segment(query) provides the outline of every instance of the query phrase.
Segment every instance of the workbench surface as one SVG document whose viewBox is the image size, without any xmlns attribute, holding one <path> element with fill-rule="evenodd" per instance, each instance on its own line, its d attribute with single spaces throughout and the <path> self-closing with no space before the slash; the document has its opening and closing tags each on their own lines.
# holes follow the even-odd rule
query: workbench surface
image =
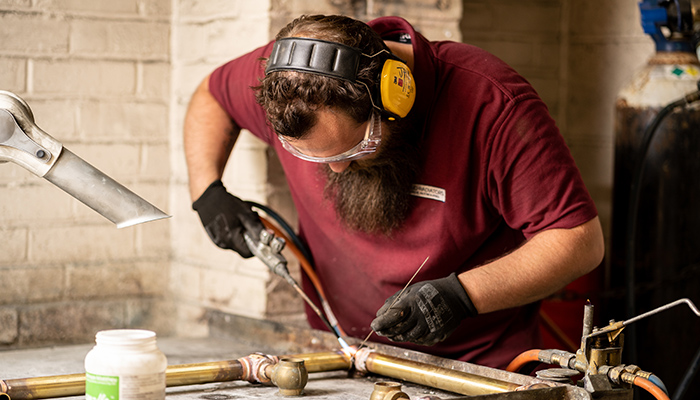
<svg viewBox="0 0 700 400">
<path fill-rule="evenodd" d="M 0 351 L 0 379 L 4 380 L 22 378 L 80 373 L 84 373 L 83 359 L 93 346 L 89 345 L 64 346 L 22 350 Z M 168 359 L 168 365 L 183 364 L 236 359 L 257 351 L 265 351 L 270 349 L 251 348 L 237 344 L 236 340 L 217 338 L 158 338 L 158 346 Z M 351 378 L 346 371 L 337 371 L 310 374 L 303 398 L 324 399 L 369 399 L 374 387 L 374 382 L 381 380 L 386 381 L 391 379 L 373 377 Z M 207 399 L 214 400 L 237 399 L 281 398 L 274 386 L 255 384 L 243 381 L 216 383 L 167 388 L 167 399 Z M 406 383 L 402 388 L 413 400 L 428 395 L 439 395 L 445 399 L 458 396 L 436 390 Z M 64 399 L 83 399 L 84 396 L 64 397 Z"/>
</svg>

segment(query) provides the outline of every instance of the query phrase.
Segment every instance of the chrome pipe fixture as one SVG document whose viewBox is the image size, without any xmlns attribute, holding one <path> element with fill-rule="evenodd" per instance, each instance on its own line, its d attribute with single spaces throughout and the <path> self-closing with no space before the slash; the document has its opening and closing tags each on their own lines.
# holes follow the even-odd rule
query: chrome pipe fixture
<svg viewBox="0 0 700 400">
<path fill-rule="evenodd" d="M 60 142 L 49 135 L 35 124 L 33 114 L 27 103 L 14 93 L 0 90 L 0 163 L 9 161 L 19 165 L 36 175 L 49 181 L 114 223 L 119 228 L 170 217 L 142 198 L 65 148 Z"/>
</svg>

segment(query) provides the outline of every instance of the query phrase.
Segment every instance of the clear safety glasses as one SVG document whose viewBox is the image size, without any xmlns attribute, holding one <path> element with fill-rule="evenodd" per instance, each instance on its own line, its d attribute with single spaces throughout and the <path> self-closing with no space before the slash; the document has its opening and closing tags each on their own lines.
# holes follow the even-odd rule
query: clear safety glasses
<svg viewBox="0 0 700 400">
<path fill-rule="evenodd" d="M 310 162 L 321 163 L 331 163 L 355 160 L 375 152 L 381 141 L 381 117 L 378 112 L 374 109 L 368 123 L 364 138 L 356 145 L 352 148 L 342 153 L 333 156 L 321 157 L 311 156 L 303 153 L 291 144 L 281 136 L 277 135 L 284 149 L 296 157 Z"/>
</svg>

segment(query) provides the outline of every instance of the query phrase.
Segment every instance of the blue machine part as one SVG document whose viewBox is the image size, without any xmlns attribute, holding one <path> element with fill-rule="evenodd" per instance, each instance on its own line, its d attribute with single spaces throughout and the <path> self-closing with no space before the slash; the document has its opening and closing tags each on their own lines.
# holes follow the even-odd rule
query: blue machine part
<svg viewBox="0 0 700 400">
<path fill-rule="evenodd" d="M 644 0 L 639 3 L 639 7 L 641 15 L 641 24 L 645 33 L 651 36 L 655 43 L 657 51 L 673 51 L 694 52 L 694 47 L 692 41 L 692 15 L 683 12 L 684 7 L 686 6 L 687 0 L 664 1 L 654 0 Z M 665 35 L 662 28 L 667 27 L 671 35 Z M 685 20 L 690 16 L 690 21 Z"/>
</svg>

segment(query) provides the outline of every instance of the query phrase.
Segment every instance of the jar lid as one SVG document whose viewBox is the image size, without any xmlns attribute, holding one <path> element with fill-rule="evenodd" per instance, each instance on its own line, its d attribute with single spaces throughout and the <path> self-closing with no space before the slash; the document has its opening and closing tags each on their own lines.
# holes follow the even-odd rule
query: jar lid
<svg viewBox="0 0 700 400">
<path fill-rule="evenodd" d="M 106 330 L 97 332 L 96 337 L 96 342 L 107 344 L 141 344 L 147 342 L 154 341 L 156 337 L 156 333 L 150 330 L 134 329 L 115 329 L 113 330 Z"/>
</svg>

